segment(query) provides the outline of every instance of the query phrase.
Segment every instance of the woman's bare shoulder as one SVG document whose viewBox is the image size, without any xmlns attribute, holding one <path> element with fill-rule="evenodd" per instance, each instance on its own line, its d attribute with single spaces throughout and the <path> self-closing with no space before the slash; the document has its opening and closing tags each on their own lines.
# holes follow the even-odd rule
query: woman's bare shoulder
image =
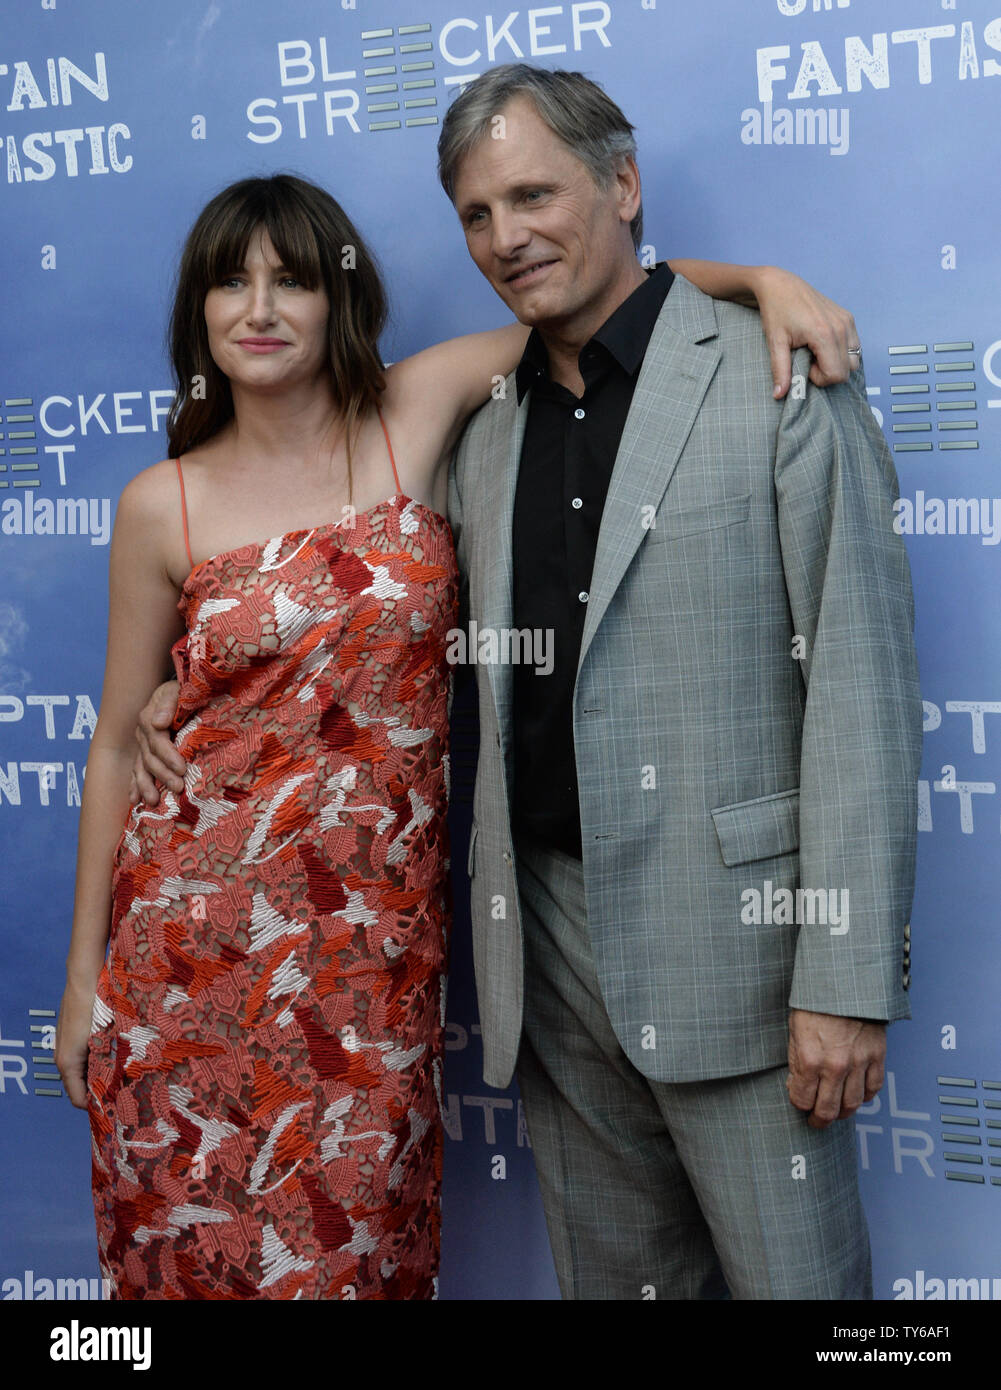
<svg viewBox="0 0 1001 1390">
<path fill-rule="evenodd" d="M 133 518 L 151 521 L 162 520 L 172 506 L 180 511 L 180 487 L 176 460 L 168 458 L 148 466 L 132 477 L 122 491 L 119 503 L 119 515 L 126 514 Z"/>
<path fill-rule="evenodd" d="M 206 471 L 219 466 L 220 447 L 214 440 L 182 455 L 180 459 L 166 458 L 140 471 L 129 481 L 122 493 L 122 499 L 133 508 L 143 512 L 165 516 L 180 512 L 182 483 L 186 495 L 199 493 L 203 487 Z"/>
<path fill-rule="evenodd" d="M 116 513 L 115 528 L 119 553 L 136 552 L 137 559 L 152 564 L 170 578 L 177 588 L 190 569 L 185 546 L 185 516 L 197 515 L 203 504 L 203 479 L 208 462 L 204 451 L 199 450 L 183 456 L 180 461 L 181 477 L 177 458 L 163 459 L 141 470 L 123 488 Z"/>
</svg>

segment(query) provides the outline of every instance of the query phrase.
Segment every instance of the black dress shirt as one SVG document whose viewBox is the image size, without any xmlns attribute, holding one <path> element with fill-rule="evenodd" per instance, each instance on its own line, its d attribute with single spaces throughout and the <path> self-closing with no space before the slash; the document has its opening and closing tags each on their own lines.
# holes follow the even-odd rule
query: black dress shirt
<svg viewBox="0 0 1001 1390">
<path fill-rule="evenodd" d="M 642 362 L 657 318 L 675 277 L 664 262 L 617 309 L 580 352 L 578 363 L 585 390 L 581 398 L 549 377 L 547 350 L 540 335 L 533 330 L 516 373 L 518 401 L 532 390 L 516 489 L 512 542 L 513 574 L 513 621 L 515 628 L 552 633 L 553 670 L 546 676 L 527 663 L 513 666 L 514 829 L 542 844 L 580 858 L 582 850 L 572 714 L 572 702 L 599 529 L 610 478 Z"/>
</svg>

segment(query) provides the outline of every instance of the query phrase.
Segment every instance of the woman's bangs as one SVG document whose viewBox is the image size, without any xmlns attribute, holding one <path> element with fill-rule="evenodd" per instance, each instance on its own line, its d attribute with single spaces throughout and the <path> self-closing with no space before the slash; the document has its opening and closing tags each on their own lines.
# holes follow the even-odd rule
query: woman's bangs
<svg viewBox="0 0 1001 1390">
<path fill-rule="evenodd" d="M 266 231 L 283 266 L 311 290 L 322 287 L 324 282 L 316 233 L 304 209 L 298 207 L 278 206 L 275 201 L 254 199 L 225 211 L 208 233 L 204 246 L 203 272 L 206 291 L 243 269 L 249 245 L 255 233 L 262 229 Z"/>
<path fill-rule="evenodd" d="M 208 230 L 204 245 L 203 274 L 205 290 L 217 286 L 229 276 L 242 270 L 245 262 L 247 248 L 255 228 L 260 225 L 261 217 L 252 207 L 245 204 L 235 208 L 227 209 Z"/>
<path fill-rule="evenodd" d="M 297 206 L 270 207 L 262 222 L 283 265 L 309 290 L 324 288 L 324 277 L 321 266 L 321 257 L 316 231 L 304 208 Z"/>
</svg>

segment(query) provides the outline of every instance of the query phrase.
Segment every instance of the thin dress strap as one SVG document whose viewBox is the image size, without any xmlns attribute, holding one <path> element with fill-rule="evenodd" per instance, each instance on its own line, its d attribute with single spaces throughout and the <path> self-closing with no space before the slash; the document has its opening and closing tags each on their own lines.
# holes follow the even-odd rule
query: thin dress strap
<svg viewBox="0 0 1001 1390">
<path fill-rule="evenodd" d="M 190 546 L 185 492 L 180 460 L 179 458 L 175 460 L 178 475 L 180 490 L 184 540 L 190 566 L 192 570 L 195 568 Z"/>
<path fill-rule="evenodd" d="M 398 495 L 403 495 L 403 490 L 398 475 L 393 451 L 388 431 L 380 410 L 379 411 L 377 406 L 377 411 L 382 428 L 386 441 L 395 482 L 398 491 Z"/>
</svg>

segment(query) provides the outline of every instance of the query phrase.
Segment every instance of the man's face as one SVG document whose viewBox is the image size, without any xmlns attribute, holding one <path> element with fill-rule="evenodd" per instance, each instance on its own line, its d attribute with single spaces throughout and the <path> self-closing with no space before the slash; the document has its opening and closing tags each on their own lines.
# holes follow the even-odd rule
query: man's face
<svg viewBox="0 0 1001 1390">
<path fill-rule="evenodd" d="M 527 97 L 514 97 L 503 110 L 502 139 L 487 133 L 460 163 L 454 187 L 454 199 L 473 261 L 521 322 L 568 335 L 581 326 L 589 337 L 621 302 L 621 286 L 636 274 L 637 264 L 628 228 L 639 204 L 639 182 L 633 162 L 605 189 L 597 187 L 588 169 L 543 121 Z"/>
</svg>

